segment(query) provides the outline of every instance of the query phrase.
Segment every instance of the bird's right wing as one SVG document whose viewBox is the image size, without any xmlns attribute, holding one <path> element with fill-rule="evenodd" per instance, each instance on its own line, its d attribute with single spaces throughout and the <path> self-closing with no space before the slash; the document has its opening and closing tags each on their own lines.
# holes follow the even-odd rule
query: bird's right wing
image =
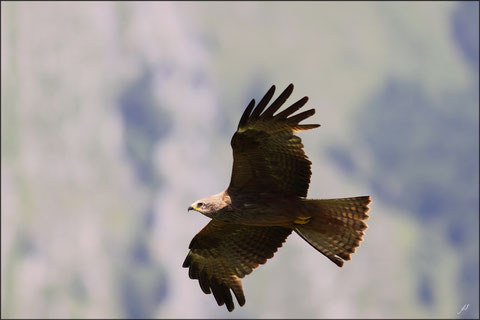
<svg viewBox="0 0 480 320">
<path fill-rule="evenodd" d="M 311 164 L 304 151 L 301 139 L 294 133 L 318 127 L 318 124 L 298 124 L 303 120 L 313 115 L 316 111 L 312 109 L 290 116 L 300 109 L 308 101 L 308 97 L 304 97 L 281 112 L 275 114 L 291 94 L 294 86 L 290 84 L 270 106 L 266 108 L 275 91 L 275 86 L 271 87 L 255 108 L 255 100 L 252 100 L 245 110 L 239 122 L 238 128 L 232 138 L 231 143 L 234 159 L 231 180 L 227 191 L 229 195 L 242 194 L 248 193 L 252 194 L 264 192 L 288 196 L 306 197 L 311 175 Z"/>
<path fill-rule="evenodd" d="M 278 227 L 264 227 L 227 224 L 218 221 L 212 220 L 193 238 L 189 246 L 190 250 L 183 264 L 184 268 L 189 268 L 189 278 L 198 279 L 200 286 L 204 293 L 208 294 L 212 292 L 219 306 L 225 304 L 229 311 L 234 310 L 234 305 L 230 290 L 234 293 L 240 306 L 245 305 L 245 299 L 240 279 L 249 273 L 260 264 L 266 263 L 267 259 L 272 258 L 274 254 L 290 234 L 292 230 L 288 228 Z"/>
</svg>

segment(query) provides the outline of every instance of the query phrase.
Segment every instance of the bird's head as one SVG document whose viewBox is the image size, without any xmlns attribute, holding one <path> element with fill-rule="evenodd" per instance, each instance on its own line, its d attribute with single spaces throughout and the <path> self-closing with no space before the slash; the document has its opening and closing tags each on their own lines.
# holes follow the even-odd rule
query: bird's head
<svg viewBox="0 0 480 320">
<path fill-rule="evenodd" d="M 205 214 L 211 211 L 211 204 L 206 200 L 208 199 L 202 199 L 195 202 L 190 206 L 189 205 L 188 211 L 192 210 L 197 211 L 203 214 Z"/>
<path fill-rule="evenodd" d="M 201 213 L 209 217 L 213 218 L 214 214 L 220 211 L 228 205 L 224 200 L 223 191 L 222 193 L 198 200 L 189 206 L 188 211 L 193 210 Z"/>
</svg>

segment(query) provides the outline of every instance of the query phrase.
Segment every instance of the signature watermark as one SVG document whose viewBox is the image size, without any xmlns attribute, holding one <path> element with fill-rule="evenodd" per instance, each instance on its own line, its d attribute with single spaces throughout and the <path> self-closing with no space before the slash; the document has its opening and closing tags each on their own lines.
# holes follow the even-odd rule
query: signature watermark
<svg viewBox="0 0 480 320">
<path fill-rule="evenodd" d="M 469 306 L 469 304 L 464 304 L 460 311 L 456 314 L 459 315 L 463 312 L 468 310 Z"/>
</svg>

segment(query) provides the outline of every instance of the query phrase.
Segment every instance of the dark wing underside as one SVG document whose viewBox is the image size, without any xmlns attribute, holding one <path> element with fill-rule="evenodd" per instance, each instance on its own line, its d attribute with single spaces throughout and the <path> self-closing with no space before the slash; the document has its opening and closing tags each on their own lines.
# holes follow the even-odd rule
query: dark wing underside
<svg viewBox="0 0 480 320">
<path fill-rule="evenodd" d="M 292 231 L 291 229 L 279 227 L 261 227 L 226 224 L 213 220 L 192 239 L 189 248 L 191 249 L 183 263 L 183 267 L 189 268 L 189 278 L 198 279 L 201 288 L 205 294 L 213 294 L 219 306 L 225 304 L 229 312 L 235 308 L 230 290 L 234 293 L 240 306 L 245 305 L 245 299 L 240 279 L 249 273 L 260 264 L 263 264 L 270 259 Z"/>
<path fill-rule="evenodd" d="M 306 197 L 311 175 L 311 163 L 308 159 L 303 149 L 303 145 L 300 138 L 293 133 L 318 127 L 318 124 L 298 124 L 303 120 L 313 115 L 315 110 L 311 109 L 293 116 L 290 116 L 308 102 L 308 97 L 304 97 L 280 113 L 274 115 L 292 93 L 294 85 L 290 84 L 270 106 L 263 112 L 274 93 L 275 87 L 273 85 L 254 109 L 255 101 L 251 101 L 244 112 L 239 123 L 238 128 L 232 138 L 231 143 L 234 158 L 231 181 L 228 190 L 229 195 L 266 192 L 284 195 Z"/>
</svg>

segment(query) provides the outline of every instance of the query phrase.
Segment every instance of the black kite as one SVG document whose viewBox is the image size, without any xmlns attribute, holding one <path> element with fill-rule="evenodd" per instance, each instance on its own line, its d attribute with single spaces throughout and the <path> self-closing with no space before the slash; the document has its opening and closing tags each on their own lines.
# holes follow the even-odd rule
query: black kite
<svg viewBox="0 0 480 320">
<path fill-rule="evenodd" d="M 229 312 L 234 309 L 232 290 L 240 306 L 246 303 L 240 279 L 273 256 L 289 235 L 294 231 L 338 266 L 342 266 L 359 245 L 367 227 L 366 222 L 370 196 L 336 199 L 306 199 L 311 175 L 311 163 L 304 152 L 301 139 L 294 133 L 318 127 L 318 124 L 300 124 L 301 121 L 313 115 L 316 111 L 312 109 L 290 116 L 308 102 L 308 97 L 304 97 L 283 111 L 275 114 L 292 93 L 294 85 L 290 84 L 264 112 L 275 91 L 275 86 L 271 87 L 255 108 L 254 99 L 249 103 L 239 122 L 238 128 L 231 140 L 234 161 L 230 184 L 226 190 L 218 194 L 196 201 L 187 209 L 197 211 L 213 219 L 192 239 L 183 267 L 189 268 L 189 278 L 197 279 L 204 293 L 213 294 L 219 306 L 225 304 Z"/>
</svg>

